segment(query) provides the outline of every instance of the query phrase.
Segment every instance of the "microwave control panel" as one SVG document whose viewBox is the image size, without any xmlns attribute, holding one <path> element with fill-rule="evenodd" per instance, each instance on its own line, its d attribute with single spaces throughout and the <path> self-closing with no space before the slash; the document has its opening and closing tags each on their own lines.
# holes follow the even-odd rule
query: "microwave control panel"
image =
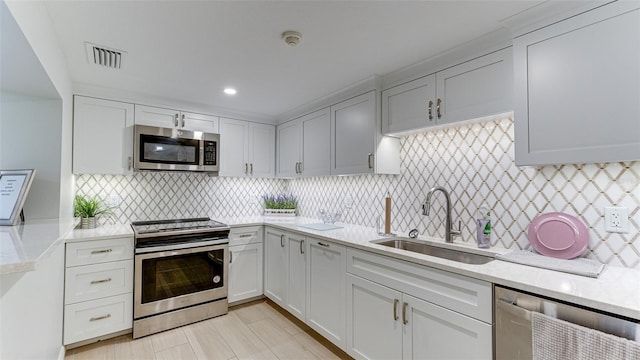
<svg viewBox="0 0 640 360">
<path fill-rule="evenodd" d="M 203 165 L 217 165 L 216 163 L 217 143 L 213 141 L 204 141 L 204 161 Z"/>
</svg>

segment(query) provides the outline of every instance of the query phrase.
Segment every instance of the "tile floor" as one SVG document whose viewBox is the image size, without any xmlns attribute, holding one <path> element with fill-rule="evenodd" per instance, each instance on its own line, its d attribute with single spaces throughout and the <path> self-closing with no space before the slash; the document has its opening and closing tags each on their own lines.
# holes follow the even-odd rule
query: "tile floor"
<svg viewBox="0 0 640 360">
<path fill-rule="evenodd" d="M 182 360 L 199 359 L 349 359 L 348 355 L 316 334 L 305 325 L 287 314 L 282 313 L 268 301 L 262 300 L 232 308 L 226 315 L 134 340 L 130 334 L 69 350 L 66 354 L 65 360 L 98 359 L 178 359 Z"/>
</svg>

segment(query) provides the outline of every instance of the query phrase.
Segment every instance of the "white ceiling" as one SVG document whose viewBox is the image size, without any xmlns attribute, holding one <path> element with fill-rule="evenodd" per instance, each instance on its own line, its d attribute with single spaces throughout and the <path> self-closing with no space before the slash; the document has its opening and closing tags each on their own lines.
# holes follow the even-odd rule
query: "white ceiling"
<svg viewBox="0 0 640 360">
<path fill-rule="evenodd" d="M 536 1 L 266 1 L 52 1 L 47 4 L 74 82 L 130 91 L 157 97 L 274 117 L 374 75 L 382 75 L 417 62 L 500 28 L 501 20 L 540 3 Z M 116 71 L 87 63 L 84 41 L 126 51 L 123 69 Z M 295 30 L 304 34 L 301 43 L 295 47 L 287 46 L 281 38 L 282 31 Z M 226 85 L 236 87 L 239 93 L 232 98 L 221 92 Z"/>
</svg>

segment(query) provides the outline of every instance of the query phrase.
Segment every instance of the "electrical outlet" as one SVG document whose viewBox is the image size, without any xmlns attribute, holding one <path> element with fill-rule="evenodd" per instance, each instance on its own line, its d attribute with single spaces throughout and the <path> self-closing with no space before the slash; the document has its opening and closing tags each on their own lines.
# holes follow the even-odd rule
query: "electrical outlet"
<svg viewBox="0 0 640 360">
<path fill-rule="evenodd" d="M 120 196 L 116 194 L 111 194 L 109 197 L 109 207 L 114 208 L 119 207 L 121 200 Z"/>
<path fill-rule="evenodd" d="M 351 196 L 347 196 L 344 200 L 344 204 L 345 208 L 350 209 L 352 208 L 353 204 L 353 198 Z"/>
<path fill-rule="evenodd" d="M 629 233 L 629 227 L 628 208 L 624 207 L 605 207 L 605 232 L 624 233 Z"/>
</svg>

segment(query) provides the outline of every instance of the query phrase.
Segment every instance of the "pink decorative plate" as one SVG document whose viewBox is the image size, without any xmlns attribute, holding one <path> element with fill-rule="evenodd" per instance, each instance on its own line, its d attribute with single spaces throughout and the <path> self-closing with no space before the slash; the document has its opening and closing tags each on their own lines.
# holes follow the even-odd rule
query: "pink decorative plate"
<svg viewBox="0 0 640 360">
<path fill-rule="evenodd" d="M 563 259 L 571 259 L 580 256 L 587 248 L 589 241 L 589 236 L 587 227 L 578 219 L 571 215 L 560 212 L 554 212 L 541 215 L 535 218 L 530 225 L 528 229 L 528 238 L 534 249 L 539 253 L 546 256 Z"/>
</svg>

